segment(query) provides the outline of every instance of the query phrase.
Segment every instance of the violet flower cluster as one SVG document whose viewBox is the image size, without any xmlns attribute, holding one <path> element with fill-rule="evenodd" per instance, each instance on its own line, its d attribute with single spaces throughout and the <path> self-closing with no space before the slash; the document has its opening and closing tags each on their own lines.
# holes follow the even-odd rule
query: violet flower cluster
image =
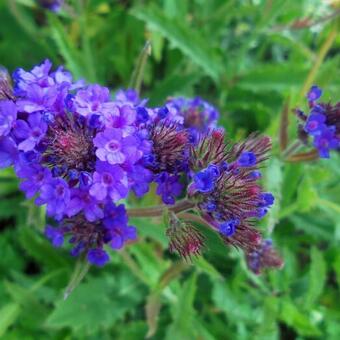
<svg viewBox="0 0 340 340">
<path fill-rule="evenodd" d="M 268 155 L 271 145 L 270 138 L 253 134 L 244 142 L 233 144 L 225 143 L 224 131 L 217 127 L 218 111 L 210 104 L 200 98 L 171 98 L 161 107 L 149 107 L 147 100 L 141 99 L 134 89 L 119 90 L 113 98 L 108 88 L 73 80 L 71 74 L 60 67 L 53 71 L 51 62 L 47 60 L 29 71 L 18 69 L 13 74 L 14 89 L 5 71 L 0 71 L 0 168 L 13 166 L 23 192 L 39 206 L 44 205 L 50 219 L 44 233 L 55 247 L 60 247 L 67 241 L 71 246 L 71 255 L 76 256 L 83 254 L 91 264 L 102 266 L 109 261 L 108 248 L 119 250 L 127 243 L 137 241 L 137 228 L 128 224 L 129 211 L 124 203 L 132 192 L 136 197 L 142 197 L 148 192 L 151 183 L 156 183 L 156 193 L 172 213 L 166 233 L 169 239 L 169 249 L 186 258 L 200 254 L 205 244 L 205 238 L 199 229 L 181 219 L 180 212 L 187 211 L 218 233 L 224 242 L 241 248 L 248 254 L 259 251 L 262 244 L 261 235 L 254 225 L 257 220 L 262 218 L 274 202 L 274 198 L 269 192 L 264 192 L 258 182 L 261 177 L 259 168 Z"/>
<path fill-rule="evenodd" d="M 336 150 L 340 148 L 340 104 L 339 102 L 335 104 L 320 102 L 320 99 L 322 95 L 322 90 L 314 84 L 311 88 L 307 95 L 310 111 L 307 116 L 303 111 L 299 110 L 296 111 L 297 115 L 304 123 L 299 127 L 299 135 L 301 140 L 306 144 L 309 135 L 313 140 L 313 145 L 318 152 L 320 158 L 330 158 L 330 150 Z"/>
</svg>

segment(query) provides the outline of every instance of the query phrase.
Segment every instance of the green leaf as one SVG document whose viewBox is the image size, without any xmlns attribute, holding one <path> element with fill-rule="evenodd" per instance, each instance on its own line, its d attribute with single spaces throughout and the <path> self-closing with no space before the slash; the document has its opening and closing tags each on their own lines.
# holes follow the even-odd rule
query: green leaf
<svg viewBox="0 0 340 340">
<path fill-rule="evenodd" d="M 59 53 L 62 55 L 66 62 L 67 67 L 73 74 L 76 79 L 81 79 L 87 74 L 79 64 L 82 59 L 80 54 L 78 50 L 76 49 L 74 44 L 69 37 L 65 29 L 65 28 L 55 14 L 51 13 L 48 13 L 48 18 L 49 24 L 53 39 L 58 48 Z"/>
<path fill-rule="evenodd" d="M 191 339 L 197 337 L 197 330 L 192 325 L 194 319 L 195 311 L 193 304 L 196 293 L 197 286 L 196 281 L 196 274 L 192 274 L 188 280 L 184 283 L 179 293 L 177 302 L 173 305 L 172 312 L 173 322 L 167 330 L 166 339 Z"/>
<path fill-rule="evenodd" d="M 47 320 L 46 326 L 51 328 L 58 329 L 68 327 L 77 332 L 79 331 L 88 334 L 93 334 L 101 328 L 106 330 L 118 320 L 123 318 L 126 313 L 133 310 L 140 301 L 143 295 L 138 283 L 130 275 L 119 272 L 116 277 L 112 276 L 108 277 L 94 278 L 80 285 L 69 297 L 66 301 L 61 301 L 57 302 L 54 310 Z"/>
<path fill-rule="evenodd" d="M 19 304 L 15 303 L 11 303 L 4 305 L 0 310 L 0 337 L 2 337 L 5 335 L 6 331 L 11 325 L 15 323 L 16 320 L 20 313 L 20 308 Z"/>
<path fill-rule="evenodd" d="M 214 283 L 212 298 L 214 305 L 222 311 L 232 320 L 237 322 L 240 321 L 244 321 L 252 323 L 257 319 L 258 314 L 258 310 L 254 309 L 249 305 L 240 300 L 238 296 L 234 294 L 226 281 L 216 280 Z"/>
<path fill-rule="evenodd" d="M 146 7 L 136 7 L 132 9 L 131 14 L 143 21 L 147 23 L 150 28 L 160 33 L 172 43 L 174 47 L 179 48 L 182 52 L 184 54 L 203 69 L 206 73 L 216 80 L 222 72 L 222 67 L 212 50 L 206 45 L 199 35 L 198 35 L 181 21 L 175 19 L 171 19 L 164 15 L 162 11 L 155 6 Z"/>
<path fill-rule="evenodd" d="M 305 336 L 320 336 L 321 334 L 320 330 L 311 322 L 307 315 L 299 310 L 294 303 L 288 300 L 282 301 L 280 317 L 285 323 L 296 330 L 300 335 Z"/>
<path fill-rule="evenodd" d="M 303 179 L 299 186 L 298 191 L 297 203 L 299 211 L 303 212 L 307 212 L 314 208 L 317 203 L 318 199 L 318 195 L 316 190 L 309 175 L 305 174 Z"/>
<path fill-rule="evenodd" d="M 312 305 L 316 303 L 321 294 L 322 294 L 326 279 L 326 263 L 322 252 L 317 249 L 316 247 L 312 247 L 311 252 L 311 265 L 309 271 L 309 282 L 307 291 L 305 296 L 304 301 L 305 308 L 310 309 Z"/>
<path fill-rule="evenodd" d="M 18 232 L 19 240 L 23 248 L 27 254 L 31 256 L 39 262 L 44 264 L 51 269 L 68 267 L 72 258 L 65 259 L 67 258 L 61 253 L 59 249 L 54 248 L 46 239 L 38 235 L 37 231 L 34 230 L 28 227 L 20 227 Z"/>
</svg>

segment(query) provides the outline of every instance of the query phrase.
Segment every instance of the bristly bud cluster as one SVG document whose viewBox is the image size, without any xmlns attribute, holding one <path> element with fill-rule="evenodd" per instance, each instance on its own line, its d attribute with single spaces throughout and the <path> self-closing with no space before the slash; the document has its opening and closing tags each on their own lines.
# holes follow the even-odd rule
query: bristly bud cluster
<svg viewBox="0 0 340 340">
<path fill-rule="evenodd" d="M 201 254 L 202 249 L 204 245 L 205 238 L 199 230 L 195 228 L 192 224 L 179 221 L 176 216 L 170 216 L 169 226 L 166 232 L 166 236 L 168 237 L 169 241 L 169 248 L 170 252 L 175 253 L 182 257 L 186 259 L 191 259 L 192 256 L 197 256 Z"/>
<path fill-rule="evenodd" d="M 340 104 L 339 102 L 335 104 L 320 102 L 320 99 L 322 95 L 322 90 L 315 85 L 313 85 L 307 95 L 310 111 L 307 115 L 302 111 L 298 109 L 295 111 L 297 116 L 303 123 L 299 126 L 298 134 L 299 138 L 304 144 L 308 144 L 308 135 L 313 139 L 313 146 L 318 152 L 320 158 L 330 158 L 330 150 L 338 150 L 340 147 Z"/>
<path fill-rule="evenodd" d="M 275 250 L 272 245 L 272 241 L 269 239 L 265 239 L 267 240 L 263 240 L 257 250 L 246 253 L 246 260 L 248 268 L 254 273 L 258 275 L 266 268 L 282 268 L 284 264 L 283 260 L 281 258 Z"/>
<path fill-rule="evenodd" d="M 191 156 L 192 181 L 188 189 L 189 195 L 196 203 L 202 216 L 219 234 L 226 243 L 239 247 L 247 251 L 257 248 L 261 242 L 261 234 L 253 227 L 255 219 L 260 219 L 265 216 L 269 208 L 274 202 L 273 194 L 264 192 L 257 180 L 262 177 L 258 167 L 268 156 L 267 154 L 271 146 L 270 138 L 252 135 L 244 142 L 231 145 L 224 143 L 224 137 L 220 130 L 213 130 L 206 134 L 197 145 L 191 148 Z"/>
</svg>

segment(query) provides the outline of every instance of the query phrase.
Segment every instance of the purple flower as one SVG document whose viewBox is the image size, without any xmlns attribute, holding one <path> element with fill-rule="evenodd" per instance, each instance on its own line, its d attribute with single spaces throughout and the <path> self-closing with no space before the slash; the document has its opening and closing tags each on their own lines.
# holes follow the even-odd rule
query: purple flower
<svg viewBox="0 0 340 340">
<path fill-rule="evenodd" d="M 340 144 L 340 140 L 336 137 L 334 128 L 329 127 L 322 130 L 320 134 L 315 136 L 314 139 L 314 145 L 317 149 L 321 158 L 329 158 L 329 152 L 331 149 L 335 149 L 339 148 Z"/>
<path fill-rule="evenodd" d="M 128 89 L 124 90 L 122 89 L 117 91 L 115 97 L 116 101 L 117 101 L 124 105 L 124 104 L 128 104 L 134 106 L 136 106 L 140 104 L 140 99 L 138 94 L 136 90 L 132 89 Z"/>
<path fill-rule="evenodd" d="M 27 122 L 23 120 L 17 120 L 15 125 L 14 132 L 15 137 L 19 140 L 18 149 L 26 152 L 34 149 L 44 136 L 47 130 L 47 124 L 43 121 L 40 113 L 36 113 L 30 115 Z"/>
<path fill-rule="evenodd" d="M 57 248 L 62 246 L 64 242 L 64 236 L 62 232 L 56 228 L 51 227 L 53 226 L 47 225 L 45 228 L 45 235 L 51 242 L 54 247 L 58 247 Z"/>
<path fill-rule="evenodd" d="M 97 85 L 91 85 L 84 89 L 79 90 L 73 99 L 73 104 L 75 112 L 82 116 L 86 117 L 94 114 L 99 115 L 110 115 L 110 111 L 115 110 L 116 104 L 110 101 L 110 93 L 108 88 Z"/>
<path fill-rule="evenodd" d="M 62 218 L 70 201 L 70 191 L 67 183 L 62 179 L 53 179 L 47 183 L 42 186 L 40 192 L 40 196 L 36 200 L 37 205 L 47 204 L 47 212 L 49 216 L 52 216 L 59 220 Z"/>
<path fill-rule="evenodd" d="M 53 64 L 49 60 L 45 60 L 42 64 L 34 67 L 31 71 L 27 72 L 21 68 L 17 69 L 13 74 L 13 79 L 15 83 L 14 91 L 14 95 L 18 97 L 26 95 L 26 91 L 32 86 L 30 85 L 36 84 L 44 88 L 53 85 L 53 79 L 49 77 L 49 73 Z"/>
<path fill-rule="evenodd" d="M 308 118 L 304 128 L 305 131 L 311 135 L 315 135 L 321 133 L 322 130 L 326 127 L 325 123 L 326 119 L 325 115 L 320 113 L 314 113 L 316 114 L 311 114 Z"/>
<path fill-rule="evenodd" d="M 111 203 L 105 207 L 105 217 L 103 220 L 104 226 L 106 227 L 105 238 L 105 242 L 110 244 L 112 248 L 117 250 L 122 248 L 125 242 L 131 240 L 135 240 L 137 237 L 137 229 L 133 226 L 128 226 L 128 218 L 124 204 L 117 206 Z"/>
<path fill-rule="evenodd" d="M 199 172 L 195 174 L 193 179 L 195 188 L 198 192 L 207 193 L 212 192 L 210 191 L 214 190 L 216 178 L 218 177 L 217 167 L 211 167 L 211 164 L 208 168 L 204 169 Z"/>
<path fill-rule="evenodd" d="M 136 110 L 130 106 L 126 105 L 124 105 L 120 107 L 117 106 L 115 111 L 111 112 L 110 111 L 110 115 L 106 115 L 106 126 L 108 127 L 115 128 L 119 129 L 122 133 L 122 136 L 125 137 L 132 134 L 136 129 L 134 125 L 136 121 Z"/>
<path fill-rule="evenodd" d="M 244 151 L 244 153 L 243 151 L 238 159 L 237 164 L 242 167 L 250 167 L 255 165 L 257 160 L 256 157 L 256 155 L 252 152 Z"/>
<path fill-rule="evenodd" d="M 38 164 L 33 164 L 22 162 L 23 164 L 19 165 L 18 163 L 16 166 L 16 173 L 18 177 L 25 179 L 20 185 L 20 189 L 24 191 L 28 199 L 32 198 L 40 189 L 44 184 L 49 182 L 52 178 L 51 171 L 47 168 L 45 168 Z"/>
<path fill-rule="evenodd" d="M 149 191 L 149 187 L 151 182 L 153 181 L 154 177 L 153 173 L 142 165 L 143 164 L 140 160 L 139 162 L 135 164 L 125 163 L 123 167 L 126 172 L 128 176 L 129 185 L 136 195 L 137 197 L 141 197 Z"/>
<path fill-rule="evenodd" d="M 307 95 L 309 102 L 313 102 L 319 99 L 322 95 L 322 91 L 318 86 L 314 85 L 313 85 Z"/>
<path fill-rule="evenodd" d="M 133 164 L 142 157 L 142 153 L 136 147 L 137 141 L 134 136 L 130 136 L 123 138 L 121 129 L 107 129 L 103 132 L 98 134 L 94 139 L 94 144 L 97 148 L 96 153 L 97 157 L 102 161 L 106 161 L 112 165 L 117 164 L 121 164 L 128 160 L 128 161 Z"/>
<path fill-rule="evenodd" d="M 101 267 L 105 265 L 109 260 L 110 259 L 108 254 L 103 249 L 99 248 L 95 249 L 90 249 L 88 252 L 87 256 L 88 262 L 99 267 Z"/>
<path fill-rule="evenodd" d="M 92 196 L 101 201 L 105 199 L 106 197 L 110 197 L 113 201 L 117 201 L 121 199 L 126 197 L 128 193 L 128 180 L 126 174 L 120 166 L 116 165 L 110 165 L 104 162 L 97 162 L 96 169 L 93 176 L 93 183 L 89 191 Z"/>
<path fill-rule="evenodd" d="M 15 121 L 17 117 L 17 110 L 16 106 L 13 101 L 9 100 L 1 100 L 0 103 L 0 136 L 5 136 L 9 134 L 10 133 Z"/>
<path fill-rule="evenodd" d="M 273 205 L 275 200 L 274 196 L 270 193 L 261 193 L 259 197 L 258 207 L 255 213 L 254 214 L 257 218 L 261 219 L 262 218 L 268 213 L 269 209 L 269 207 Z"/>
<path fill-rule="evenodd" d="M 167 204 L 171 205 L 175 203 L 175 197 L 181 194 L 183 187 L 181 183 L 179 182 L 180 178 L 178 175 L 171 175 L 166 172 L 163 172 L 157 176 L 155 180 L 158 184 L 157 188 L 156 193 L 161 196 L 164 203 Z"/>
<path fill-rule="evenodd" d="M 49 112 L 54 109 L 54 105 L 57 99 L 60 94 L 56 88 L 52 86 L 50 87 L 44 88 L 36 84 L 32 84 L 27 88 L 25 97 L 23 99 L 19 99 L 17 102 L 18 111 L 30 113 L 38 112 Z"/>
<path fill-rule="evenodd" d="M 219 232 L 223 235 L 227 237 L 229 237 L 233 235 L 235 233 L 236 229 L 240 222 L 238 219 L 231 219 L 220 224 L 219 227 Z"/>
<path fill-rule="evenodd" d="M 72 189 L 71 194 L 71 199 L 67 207 L 67 214 L 69 217 L 74 216 L 81 212 L 82 212 L 88 221 L 92 222 L 99 219 L 103 218 L 104 216 L 103 210 L 100 208 L 99 203 L 87 190 L 76 189 Z"/>
<path fill-rule="evenodd" d="M 261 193 L 260 198 L 261 202 L 260 200 L 259 206 L 263 207 L 267 207 L 273 205 L 273 204 L 275 200 L 274 196 L 270 193 Z"/>
<path fill-rule="evenodd" d="M 257 170 L 252 171 L 249 175 L 249 178 L 252 180 L 257 180 L 261 178 L 262 176 L 261 172 Z"/>
<path fill-rule="evenodd" d="M 17 147 L 15 143 L 12 138 L 8 137 L 0 137 L 0 168 L 5 168 L 11 166 L 17 158 L 18 152 Z"/>
<path fill-rule="evenodd" d="M 124 245 L 125 242 L 129 240 L 135 240 L 137 237 L 137 231 L 135 227 L 131 226 L 125 226 L 121 225 L 123 226 L 116 226 L 115 228 L 109 229 L 107 231 L 105 237 L 106 241 L 110 244 L 111 248 L 117 250 L 121 249 Z"/>
<path fill-rule="evenodd" d="M 125 207 L 123 204 L 121 204 L 117 206 L 111 202 L 105 206 L 105 211 L 104 209 L 105 215 L 103 221 L 105 227 L 109 229 L 115 228 L 121 226 L 127 226 L 128 220 L 128 218 Z"/>
</svg>

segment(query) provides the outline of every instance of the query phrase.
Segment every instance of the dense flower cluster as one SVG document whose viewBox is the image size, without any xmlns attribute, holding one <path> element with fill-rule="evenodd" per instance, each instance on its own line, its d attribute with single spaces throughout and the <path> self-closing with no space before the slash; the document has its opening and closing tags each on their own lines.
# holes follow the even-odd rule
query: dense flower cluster
<svg viewBox="0 0 340 340">
<path fill-rule="evenodd" d="M 105 247 L 118 249 L 137 238 L 137 229 L 128 223 L 128 212 L 122 202 L 132 191 L 139 198 L 148 192 L 150 183 L 154 182 L 157 186 L 156 192 L 164 203 L 173 211 L 170 215 L 170 226 L 166 233 L 169 239 L 169 249 L 185 257 L 200 254 L 206 237 L 190 223 L 181 221 L 177 213 L 188 209 L 218 233 L 225 242 L 243 248 L 247 254 L 261 250 L 262 237 L 254 227 L 255 221 L 263 217 L 274 202 L 274 198 L 270 193 L 264 192 L 258 182 L 261 175 L 259 167 L 266 158 L 271 146 L 270 138 L 252 135 L 244 142 L 232 145 L 225 143 L 224 129 L 216 128 L 218 112 L 213 106 L 201 99 L 171 98 L 161 107 L 151 108 L 133 89 L 119 90 L 113 98 L 108 89 L 98 85 L 88 85 L 81 81 L 74 82 L 70 74 L 61 67 L 53 72 L 51 62 L 47 60 L 30 71 L 19 69 L 13 73 L 14 89 L 5 72 L 0 73 L 0 167 L 13 166 L 21 182 L 20 186 L 28 199 L 34 198 L 37 205 L 46 205 L 47 213 L 51 220 L 44 233 L 56 248 L 62 246 L 66 240 L 72 245 L 71 255 L 84 254 L 90 263 L 101 266 L 110 259 Z M 175 203 L 179 197 L 185 197 L 182 201 Z"/>
<path fill-rule="evenodd" d="M 302 110 L 297 110 L 298 117 L 303 121 L 303 125 L 300 126 L 300 138 L 305 142 L 307 141 L 307 137 L 310 136 L 313 138 L 313 144 L 321 158 L 329 158 L 329 154 L 330 150 L 340 149 L 340 104 L 339 102 L 334 105 L 327 103 L 319 102 L 322 95 L 322 90 L 314 84 L 307 95 L 310 111 L 307 116 Z"/>
</svg>

